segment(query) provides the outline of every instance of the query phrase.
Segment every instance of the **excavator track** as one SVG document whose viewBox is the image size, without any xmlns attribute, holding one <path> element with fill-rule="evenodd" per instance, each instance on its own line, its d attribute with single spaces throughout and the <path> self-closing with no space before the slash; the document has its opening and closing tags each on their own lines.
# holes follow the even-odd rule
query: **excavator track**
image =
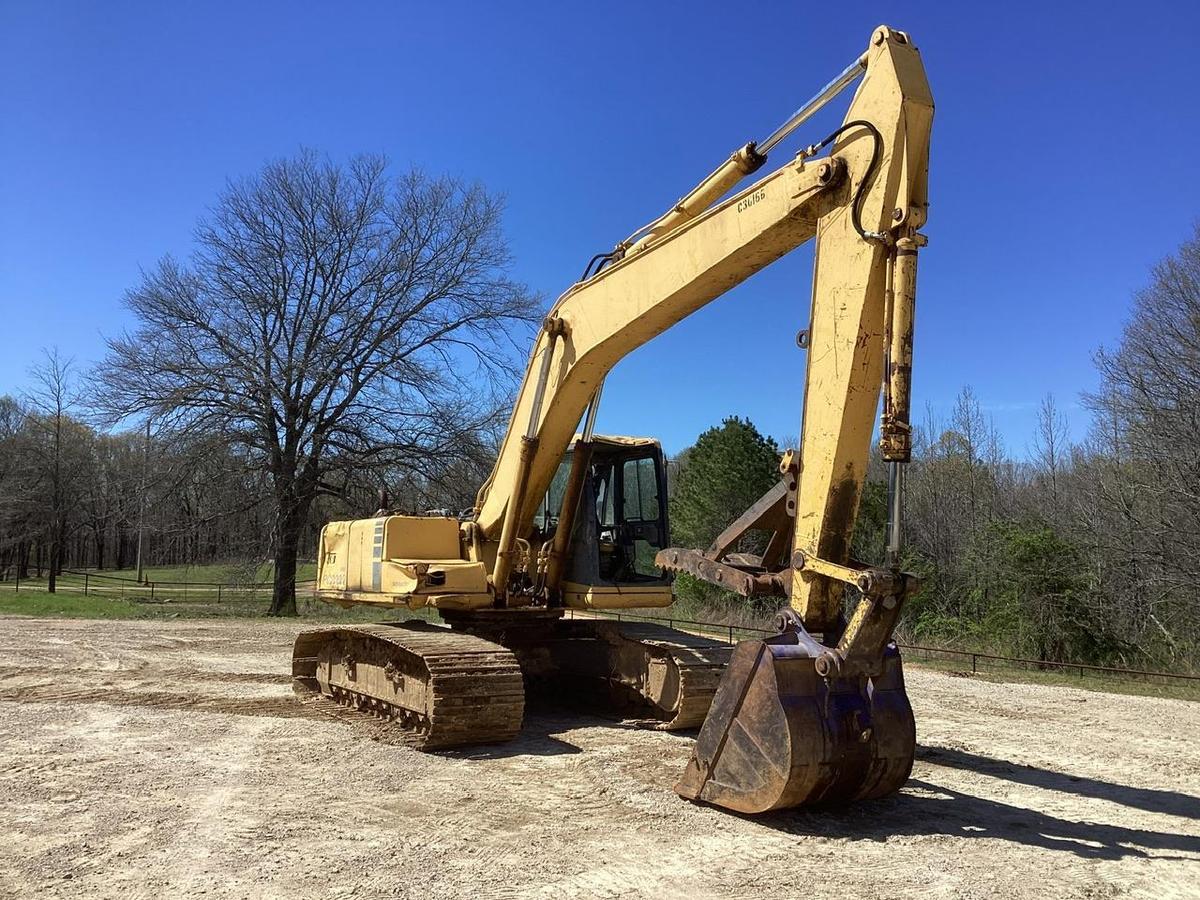
<svg viewBox="0 0 1200 900">
<path fill-rule="evenodd" d="M 632 657 L 633 666 L 614 667 L 613 677 L 621 680 L 638 693 L 650 707 L 656 720 L 653 727 L 663 730 L 677 730 L 700 727 L 706 717 L 722 675 L 728 664 L 732 648 L 727 644 L 650 623 L 598 623 L 597 632 L 614 647 L 614 658 Z"/>
<path fill-rule="evenodd" d="M 615 715 L 666 731 L 700 727 L 708 711 L 733 649 L 726 643 L 651 623 L 585 616 L 563 619 L 563 609 L 525 609 L 511 610 L 440 611 L 443 617 L 454 627 L 510 648 L 517 656 L 531 691 L 565 706 L 581 705 L 606 715 Z"/>
<path fill-rule="evenodd" d="M 321 695 L 339 705 L 389 722 L 389 731 L 399 731 L 403 742 L 427 751 L 512 740 L 520 730 L 524 709 L 524 689 L 521 671 L 515 656 L 507 648 L 480 637 L 417 621 L 402 623 L 325 628 L 302 632 L 296 639 L 293 652 L 293 687 L 300 696 Z"/>
</svg>

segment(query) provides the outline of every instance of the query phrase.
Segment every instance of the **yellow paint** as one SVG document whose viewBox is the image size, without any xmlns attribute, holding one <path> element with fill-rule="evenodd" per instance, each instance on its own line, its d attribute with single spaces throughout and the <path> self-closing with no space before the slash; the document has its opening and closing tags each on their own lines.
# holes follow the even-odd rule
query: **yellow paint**
<svg viewBox="0 0 1200 900">
<path fill-rule="evenodd" d="M 627 585 L 617 586 L 583 585 L 567 581 L 563 585 L 563 594 L 565 606 L 572 608 L 617 609 L 640 608 L 659 608 L 668 606 L 674 601 L 670 586 L 645 586 Z"/>
<path fill-rule="evenodd" d="M 818 227 L 800 453 L 801 463 L 793 548 L 840 565 L 849 561 L 849 545 L 868 462 L 872 431 L 883 379 L 888 324 L 885 320 L 885 289 L 889 252 L 882 243 L 863 241 L 852 227 L 850 206 L 844 203 L 822 215 Z M 868 54 L 867 72 L 846 115 L 846 121 L 867 120 L 882 132 L 884 152 L 878 173 L 862 204 L 862 226 L 869 231 L 886 231 L 894 237 L 908 236 L 925 220 L 929 135 L 934 106 L 917 49 L 890 30 L 880 29 Z M 803 577 L 799 571 L 793 573 L 792 603 L 810 630 L 824 630 L 835 622 L 841 605 L 842 583 L 829 577 Z M 834 154 L 844 156 L 852 172 L 862 173 L 870 158 L 872 141 L 863 128 L 845 133 L 834 145 Z M 898 208 L 903 216 L 898 226 L 893 212 Z"/>
</svg>

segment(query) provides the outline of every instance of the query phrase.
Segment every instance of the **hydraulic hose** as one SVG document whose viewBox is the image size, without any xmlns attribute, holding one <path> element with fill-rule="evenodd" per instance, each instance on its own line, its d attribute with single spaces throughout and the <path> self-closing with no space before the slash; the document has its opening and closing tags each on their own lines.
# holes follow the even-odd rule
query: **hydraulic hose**
<svg viewBox="0 0 1200 900">
<path fill-rule="evenodd" d="M 847 122 L 831 133 L 818 144 L 810 148 L 806 155 L 812 155 L 826 147 L 846 131 L 857 127 L 866 129 L 872 137 L 872 152 L 867 169 L 856 190 L 851 205 L 852 223 L 859 236 L 865 240 L 886 243 L 887 236 L 883 232 L 865 231 L 861 222 L 861 206 L 866 187 L 874 176 L 880 162 L 883 141 L 879 130 L 871 123 L 865 120 L 853 120 Z"/>
</svg>

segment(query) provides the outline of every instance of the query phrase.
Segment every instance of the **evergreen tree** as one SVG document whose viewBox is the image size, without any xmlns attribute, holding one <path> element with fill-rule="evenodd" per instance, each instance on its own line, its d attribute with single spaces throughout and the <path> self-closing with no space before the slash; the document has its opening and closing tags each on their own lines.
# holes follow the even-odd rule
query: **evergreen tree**
<svg viewBox="0 0 1200 900">
<path fill-rule="evenodd" d="M 774 440 L 761 434 L 747 418 L 727 417 L 721 424 L 702 433 L 695 444 L 680 455 L 683 461 L 672 490 L 670 504 L 673 544 L 705 550 L 720 532 L 772 487 L 779 477 L 778 467 L 780 452 Z M 685 600 L 711 602 L 726 593 L 708 584 L 684 575 L 677 580 L 677 594 Z M 750 534 L 734 550 L 742 552 L 761 552 L 766 536 Z"/>
</svg>

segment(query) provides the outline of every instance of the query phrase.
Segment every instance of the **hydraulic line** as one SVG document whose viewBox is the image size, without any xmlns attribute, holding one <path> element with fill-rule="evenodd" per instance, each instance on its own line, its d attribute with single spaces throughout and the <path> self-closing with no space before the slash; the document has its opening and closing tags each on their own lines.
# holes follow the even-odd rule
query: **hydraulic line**
<svg viewBox="0 0 1200 900">
<path fill-rule="evenodd" d="M 864 120 L 854 120 L 844 124 L 830 134 L 819 143 L 811 146 L 804 151 L 805 157 L 811 157 L 834 141 L 843 133 L 853 128 L 864 128 L 869 132 L 873 140 L 872 153 L 867 169 L 857 188 L 851 205 L 852 223 L 859 236 L 865 240 L 881 243 L 887 243 L 887 236 L 884 232 L 865 231 L 861 222 L 861 205 L 866 188 L 874 176 L 880 161 L 883 141 L 880 132 L 872 123 Z"/>
<path fill-rule="evenodd" d="M 610 252 L 597 254 L 589 261 L 584 271 L 579 280 L 585 281 L 594 274 L 598 274 L 607 262 L 611 262 L 612 259 L 616 254 L 615 250 Z M 597 267 L 593 273 L 593 266 Z"/>
<path fill-rule="evenodd" d="M 739 164 L 729 175 L 745 176 L 762 166 L 771 150 L 863 74 L 867 67 L 867 54 L 856 60 L 811 99 L 798 109 L 765 140 L 748 144 L 735 154 L 663 217 L 637 230 L 613 251 L 597 254 L 588 262 L 580 279 L 586 281 L 631 247 L 636 252 L 635 240 L 644 233 L 651 232 L 674 214 L 682 213 L 689 200 L 701 196 L 704 201 L 682 216 L 687 219 L 706 207 L 736 181 L 724 176 L 731 162 Z M 864 186 L 875 172 L 882 140 L 877 130 L 869 122 L 859 121 L 847 123 L 810 151 L 814 152 L 826 146 L 843 131 L 855 125 L 869 128 L 876 144 L 868 171 L 863 180 Z M 885 241 L 883 233 L 863 231 L 859 219 L 859 204 L 863 190 L 861 184 L 854 203 L 855 228 L 864 240 Z"/>
</svg>

